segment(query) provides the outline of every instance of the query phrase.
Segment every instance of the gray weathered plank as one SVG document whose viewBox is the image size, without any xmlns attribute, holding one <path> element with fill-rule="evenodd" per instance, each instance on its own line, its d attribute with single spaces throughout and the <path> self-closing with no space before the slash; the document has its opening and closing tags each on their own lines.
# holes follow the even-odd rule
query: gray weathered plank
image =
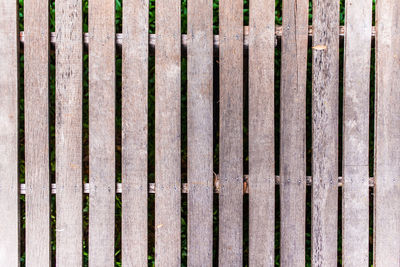
<svg viewBox="0 0 400 267">
<path fill-rule="evenodd" d="M 312 172 L 313 176 L 312 199 L 312 263 L 316 266 L 337 266 L 337 261 L 338 189 L 337 179 L 338 171 L 338 119 L 339 45 L 339 1 L 323 0 L 313 0 L 313 46 L 312 103 Z"/>
<path fill-rule="evenodd" d="M 56 182 L 58 191 L 56 195 L 56 242 L 57 246 L 56 257 L 57 266 L 82 266 L 82 179 L 82 58 L 83 54 L 82 15 L 82 0 L 56 0 L 56 111 Z"/>
<path fill-rule="evenodd" d="M 204 0 L 188 1 L 188 29 L 187 68 L 188 86 L 187 93 L 188 105 L 187 109 L 188 137 L 187 145 L 188 153 L 188 266 L 212 266 L 213 236 L 213 30 L 212 26 L 213 14 L 213 8 L 212 1 Z"/>
<path fill-rule="evenodd" d="M 308 0 L 299 1 L 283 0 L 282 50 L 281 81 L 281 114 L 280 118 L 281 124 L 280 174 L 281 178 L 280 190 L 281 216 L 281 255 L 280 260 L 282 266 L 305 266 L 305 230 L 306 186 L 306 99 L 307 64 L 308 23 Z"/>
<path fill-rule="evenodd" d="M 18 54 L 19 43 L 18 36 L 18 17 L 17 13 L 18 5 L 18 1 L 1 0 L 0 5 L 0 86 L 1 90 L 0 103 L 0 219 L 0 234 L 1 238 L 0 243 L 0 266 L 19 266 L 19 187 L 18 164 L 18 63 L 19 59 Z"/>
<path fill-rule="evenodd" d="M 220 60 L 220 97 L 219 102 L 220 108 L 219 167 L 221 191 L 219 197 L 219 266 L 241 266 L 243 259 L 242 245 L 243 237 L 243 9 L 243 2 L 239 0 L 221 0 L 219 8 L 219 22 L 220 44 L 219 56 Z"/>
<path fill-rule="evenodd" d="M 275 223 L 274 219 L 275 201 L 275 173 L 274 150 L 274 56 L 275 38 L 274 34 L 275 28 L 275 1 L 254 0 L 250 2 L 249 41 L 249 262 L 251 266 L 272 266 L 274 262 L 274 233 Z"/>
<path fill-rule="evenodd" d="M 115 181 L 115 38 L 115 23 L 114 14 L 115 0 L 91 0 L 89 4 L 89 34 L 90 38 L 89 57 L 89 169 L 90 173 L 89 222 L 89 266 L 114 266 L 114 245 Z"/>
<path fill-rule="evenodd" d="M 387 266 L 400 266 L 400 180 L 399 176 L 400 170 L 400 137 L 399 133 L 400 123 L 400 60 L 400 2 L 395 0 L 377 2 L 377 26 L 376 49 L 376 105 L 375 116 L 376 120 L 375 137 L 375 172 L 376 182 L 374 198 L 375 203 L 374 208 L 374 266 L 380 267 Z"/>
<path fill-rule="evenodd" d="M 369 183 L 368 179 L 369 169 L 369 100 L 370 62 L 372 19 L 372 1 L 366 1 L 346 0 L 346 23 L 344 71 L 344 107 L 343 130 L 343 175 L 344 179 L 343 194 L 343 218 L 342 222 L 343 228 L 343 266 L 368 266 L 369 254 Z"/>
<path fill-rule="evenodd" d="M 25 113 L 25 179 L 27 191 L 26 192 L 26 237 L 25 241 L 26 249 L 26 266 L 50 266 L 50 188 L 49 165 L 49 57 L 49 14 L 48 10 L 49 4 L 49 0 L 26 0 L 24 3 L 24 19 L 25 39 L 24 48 L 25 52 L 24 59 L 24 79 L 25 89 L 24 93 Z"/>
<path fill-rule="evenodd" d="M 123 8 L 123 31 L 124 35 L 122 49 L 122 180 L 123 184 L 122 201 L 122 264 L 128 266 L 147 266 L 148 229 L 147 200 L 148 193 L 147 168 L 147 162 L 148 104 L 148 19 L 149 1 L 125 1 Z"/>
<path fill-rule="evenodd" d="M 180 37 L 181 33 L 180 1 L 174 0 L 167 0 L 156 3 L 156 35 L 157 39 L 155 53 L 155 144 L 156 148 L 155 159 L 155 175 L 156 185 L 155 208 L 155 261 L 157 266 L 179 266 L 181 262 L 181 219 L 180 215 L 181 197 L 181 135 L 180 110 L 181 90 L 180 86 L 181 70 L 181 41 Z"/>
</svg>

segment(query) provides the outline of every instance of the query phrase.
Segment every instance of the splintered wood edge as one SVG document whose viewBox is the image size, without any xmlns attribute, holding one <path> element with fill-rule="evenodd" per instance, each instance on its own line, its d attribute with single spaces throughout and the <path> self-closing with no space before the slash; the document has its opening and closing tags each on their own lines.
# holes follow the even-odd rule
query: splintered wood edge
<svg viewBox="0 0 400 267">
<path fill-rule="evenodd" d="M 219 177 L 216 175 L 214 175 L 214 193 L 218 194 L 220 190 L 219 181 Z M 244 179 L 243 187 L 245 195 L 249 193 L 248 180 L 248 175 L 244 175 Z M 83 193 L 88 194 L 90 193 L 90 183 L 83 183 Z M 148 193 L 153 194 L 155 193 L 155 183 L 148 183 Z M 24 195 L 26 192 L 26 184 L 20 184 L 20 194 Z M 116 193 L 122 193 L 122 183 L 116 183 Z M 188 193 L 188 183 L 182 183 L 182 193 Z M 307 175 L 306 180 L 307 186 L 312 186 L 312 177 Z M 51 187 L 51 193 L 56 195 L 56 184 L 52 182 Z M 369 177 L 369 187 L 374 187 L 374 177 Z M 343 186 L 343 178 L 338 176 L 338 186 L 341 187 Z M 276 175 L 275 180 L 276 185 L 280 185 L 280 177 Z"/>
<path fill-rule="evenodd" d="M 156 34 L 149 34 L 149 44 L 150 50 L 154 50 L 156 39 Z M 244 28 L 244 37 L 243 41 L 244 45 L 244 48 L 248 49 L 248 34 L 249 30 L 247 25 Z M 122 45 L 123 33 L 116 33 L 116 46 L 121 47 Z M 280 39 L 282 35 L 282 26 L 278 25 L 275 28 L 275 34 L 276 38 Z M 186 50 L 187 42 L 187 35 L 182 33 L 182 40 L 181 38 L 182 47 Z M 51 31 L 50 38 L 50 43 L 54 45 L 56 42 L 56 33 Z M 214 34 L 214 49 L 219 47 L 219 36 Z M 345 33 L 345 27 L 340 25 L 339 32 L 340 37 L 344 37 Z M 84 44 L 87 46 L 89 43 L 89 33 L 84 33 Z M 24 33 L 22 30 L 20 33 L 20 41 L 23 45 L 24 41 Z M 309 26 L 308 35 L 312 38 L 313 30 L 312 26 Z M 373 26 L 371 35 L 374 39 L 376 34 L 375 26 Z"/>
</svg>

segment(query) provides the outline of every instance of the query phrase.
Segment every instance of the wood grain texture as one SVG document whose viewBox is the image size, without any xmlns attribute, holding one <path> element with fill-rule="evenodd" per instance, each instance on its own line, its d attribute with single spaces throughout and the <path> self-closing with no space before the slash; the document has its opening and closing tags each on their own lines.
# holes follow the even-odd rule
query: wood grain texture
<svg viewBox="0 0 400 267">
<path fill-rule="evenodd" d="M 374 198 L 375 203 L 374 208 L 374 266 L 380 267 L 387 266 L 400 266 L 400 180 L 399 176 L 400 170 L 400 137 L 399 133 L 400 123 L 400 60 L 400 1 L 391 0 L 389 1 L 378 1 L 377 6 L 377 21 L 376 56 L 376 90 L 375 121 L 376 125 L 375 132 L 375 172 L 376 182 Z"/>
<path fill-rule="evenodd" d="M 49 165 L 49 11 L 49 0 L 26 0 L 24 3 L 24 19 L 25 41 L 24 48 L 25 52 L 24 59 L 24 82 L 25 88 L 24 92 L 25 114 L 25 162 L 26 204 L 25 208 L 26 216 L 25 240 L 26 250 L 26 266 L 50 266 L 50 188 Z"/>
<path fill-rule="evenodd" d="M 18 163 L 18 75 L 19 49 L 18 30 L 18 1 L 0 0 L 0 86 L 1 90 L 0 103 L 0 219 L 0 234 L 1 238 L 0 243 L 0 266 L 19 266 L 19 220 L 19 186 Z"/>
<path fill-rule="evenodd" d="M 156 35 L 157 39 L 155 53 L 155 147 L 155 175 L 156 185 L 155 208 L 155 265 L 160 266 L 179 266 L 181 262 L 181 169 L 181 101 L 181 55 L 180 51 L 181 19 L 180 1 L 174 0 L 167 0 L 156 3 Z"/>
<path fill-rule="evenodd" d="M 346 0 L 346 23 L 344 70 L 344 98 L 343 139 L 343 175 L 344 179 L 342 207 L 343 213 L 342 223 L 343 227 L 343 266 L 368 266 L 369 262 L 369 183 L 368 179 L 369 171 L 369 114 L 370 76 L 371 37 L 372 21 L 372 1 L 365 1 Z"/>
<path fill-rule="evenodd" d="M 274 150 L 274 54 L 275 40 L 274 36 L 275 24 L 275 2 L 271 0 L 266 1 L 260 0 L 250 1 L 249 42 L 249 262 L 250 266 L 272 266 L 274 262 L 274 232 L 275 224 L 274 220 L 275 198 L 275 173 Z"/>
<path fill-rule="evenodd" d="M 188 105 L 187 109 L 188 157 L 188 266 L 212 266 L 213 248 L 213 26 L 213 6 L 212 1 L 206 0 L 188 1 L 188 19 L 187 82 L 188 86 L 187 93 Z"/>
<path fill-rule="evenodd" d="M 281 177 L 280 190 L 281 242 L 281 253 L 280 262 L 282 266 L 305 266 L 305 243 L 306 191 L 306 94 L 307 68 L 308 28 L 308 1 L 302 1 L 283 0 L 282 51 L 280 106 L 281 110 L 280 121 L 281 136 L 280 143 L 280 173 Z"/>
<path fill-rule="evenodd" d="M 115 38 L 115 21 L 114 16 L 115 0 L 91 0 L 89 4 L 89 34 L 91 43 L 89 49 L 89 179 L 90 183 L 89 212 L 89 266 L 113 266 L 114 262 L 115 194 Z"/>
<path fill-rule="evenodd" d="M 56 242 L 57 246 L 56 257 L 57 266 L 82 266 L 82 196 L 83 192 L 82 187 L 82 78 L 83 69 L 82 64 L 83 49 L 82 39 L 82 0 L 56 0 L 56 7 L 56 121 L 56 181 L 58 190 L 56 196 Z"/>
<path fill-rule="evenodd" d="M 219 104 L 220 110 L 219 163 L 220 183 L 221 189 L 219 197 L 219 266 L 242 266 L 243 258 L 242 253 L 243 241 L 243 9 L 243 2 L 239 0 L 221 0 L 219 8 L 219 22 L 220 44 L 219 56 L 220 70 L 220 95 Z"/>
<path fill-rule="evenodd" d="M 147 169 L 148 111 L 148 13 L 149 7 L 148 1 L 135 0 L 137 1 L 125 1 L 123 8 L 123 30 L 124 36 L 122 50 L 122 177 L 123 181 L 122 204 L 122 265 L 127 266 L 147 266 L 148 228 L 147 201 L 148 193 Z"/>
<path fill-rule="evenodd" d="M 313 34 L 312 87 L 312 147 L 313 151 L 312 160 L 312 172 L 313 176 L 312 199 L 312 265 L 317 266 L 337 266 L 337 238 L 338 216 L 338 186 L 337 182 L 338 168 L 338 116 L 339 56 L 339 1 L 321 0 L 313 0 L 313 24 L 314 30 Z"/>
</svg>

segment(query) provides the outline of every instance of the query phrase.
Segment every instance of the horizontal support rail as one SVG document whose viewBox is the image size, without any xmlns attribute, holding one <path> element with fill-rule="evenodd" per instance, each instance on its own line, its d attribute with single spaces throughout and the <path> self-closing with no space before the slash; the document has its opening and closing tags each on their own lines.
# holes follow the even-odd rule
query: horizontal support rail
<svg viewBox="0 0 400 267">
<path fill-rule="evenodd" d="M 219 193 L 220 189 L 218 176 L 214 176 L 214 193 Z M 244 178 L 243 189 L 245 194 L 248 194 L 248 175 L 245 175 Z M 83 191 L 86 195 L 90 193 L 90 184 L 88 183 L 84 183 L 83 186 Z M 148 192 L 152 194 L 156 193 L 155 192 L 155 183 L 149 183 Z M 25 193 L 26 195 L 26 185 L 24 184 L 20 184 L 20 194 L 24 195 Z M 182 193 L 188 193 L 188 184 L 186 183 L 182 183 Z M 122 183 L 117 183 L 116 186 L 116 193 L 122 193 Z M 312 184 L 312 179 L 311 175 L 306 177 L 306 182 L 307 186 L 311 186 Z M 51 192 L 52 194 L 56 194 L 56 184 L 52 182 L 51 187 Z M 374 187 L 374 178 L 370 176 L 369 181 L 369 185 L 370 187 Z M 341 187 L 343 186 L 343 182 L 342 177 L 338 177 L 338 186 Z M 280 177 L 276 175 L 275 180 L 275 182 L 278 186 L 280 183 Z"/>
<path fill-rule="evenodd" d="M 149 34 L 149 44 L 150 52 L 154 52 L 155 45 L 156 41 L 156 34 Z M 248 41 L 249 43 L 248 34 L 249 30 L 248 26 L 244 26 L 244 40 L 243 38 L 244 45 L 244 49 L 248 49 Z M 116 44 L 119 49 L 122 45 L 123 33 L 116 33 Z M 275 35 L 277 39 L 280 39 L 282 35 L 282 26 L 278 25 L 275 28 Z M 186 50 L 187 44 L 187 34 L 182 34 L 181 44 L 183 50 Z M 56 40 L 56 33 L 51 31 L 50 36 L 50 43 L 55 46 Z M 219 49 L 219 35 L 214 35 L 214 49 Z M 84 33 L 84 42 L 85 46 L 89 46 L 89 33 Z M 343 38 L 345 34 L 345 30 L 344 26 L 340 26 L 339 33 L 340 37 Z M 24 33 L 22 30 L 20 33 L 20 41 L 23 45 L 24 41 Z M 308 34 L 311 39 L 313 32 L 313 27 L 309 26 Z M 375 26 L 372 29 L 372 39 L 374 40 L 376 32 L 375 31 Z"/>
</svg>

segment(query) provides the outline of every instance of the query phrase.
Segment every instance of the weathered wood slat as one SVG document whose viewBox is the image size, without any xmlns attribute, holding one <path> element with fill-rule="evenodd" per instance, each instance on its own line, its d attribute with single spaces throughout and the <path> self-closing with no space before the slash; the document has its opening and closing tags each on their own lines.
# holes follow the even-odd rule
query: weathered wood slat
<svg viewBox="0 0 400 267">
<path fill-rule="evenodd" d="M 115 38 L 115 21 L 114 16 L 115 0 L 91 0 L 89 4 L 89 36 L 90 40 L 89 55 L 89 168 L 90 174 L 89 179 L 90 183 L 89 214 L 89 266 L 114 266 L 114 250 L 115 176 Z"/>
<path fill-rule="evenodd" d="M 188 105 L 187 109 L 188 123 L 187 136 L 188 162 L 188 259 L 188 266 L 212 266 L 213 248 L 213 30 L 212 26 L 213 14 L 213 2 L 208 0 L 188 1 L 188 27 L 187 70 L 188 86 L 187 93 Z"/>
<path fill-rule="evenodd" d="M 49 0 L 25 0 L 24 5 L 25 53 L 24 58 L 24 79 L 25 89 L 24 93 L 25 113 L 25 171 L 26 193 L 26 236 L 25 240 L 26 250 L 26 266 L 50 266 L 50 187 L 49 164 L 49 44 Z"/>
<path fill-rule="evenodd" d="M 155 178 L 156 182 L 155 211 L 155 261 L 157 266 L 179 266 L 181 262 L 181 159 L 181 120 L 180 116 L 181 92 L 181 54 L 180 48 L 181 22 L 180 1 L 174 0 L 167 0 L 156 3 L 156 35 L 157 39 L 155 53 L 155 145 L 156 149 L 155 158 Z"/>
<path fill-rule="evenodd" d="M 395 0 L 377 2 L 377 27 L 376 50 L 376 105 L 375 116 L 376 120 L 375 137 L 375 170 L 376 182 L 374 198 L 375 203 L 374 208 L 374 266 L 380 267 L 387 266 L 400 266 L 400 180 L 399 176 L 400 170 L 400 137 L 399 133 L 400 123 L 400 60 L 400 2 Z"/>
<path fill-rule="evenodd" d="M 281 236 L 281 254 L 280 261 L 282 266 L 305 266 L 305 243 L 306 189 L 306 99 L 308 28 L 308 0 L 299 1 L 283 0 L 282 51 L 281 80 L 281 100 L 280 131 L 281 135 L 280 170 L 281 182 L 280 186 Z"/>
<path fill-rule="evenodd" d="M 147 266 L 148 260 L 147 256 L 148 239 L 147 234 L 148 228 L 147 201 L 148 193 L 147 168 L 148 110 L 148 16 L 148 1 L 125 1 L 123 8 L 123 28 L 124 36 L 122 50 L 122 175 L 124 188 L 122 194 L 122 264 L 128 266 Z"/>
<path fill-rule="evenodd" d="M 82 74 L 83 70 L 82 61 L 83 54 L 82 33 L 82 0 L 56 0 L 56 31 L 57 35 L 56 46 L 56 158 L 56 182 L 58 186 L 58 191 L 56 197 L 56 233 L 56 242 L 57 246 L 56 257 L 57 266 L 82 266 L 82 159 Z"/>
<path fill-rule="evenodd" d="M 275 203 L 275 173 L 274 150 L 274 55 L 275 39 L 274 35 L 275 19 L 275 1 L 254 0 L 250 2 L 249 41 L 249 188 L 249 231 L 249 262 L 251 266 L 272 266 L 274 262 L 274 235 L 275 221 L 274 217 Z"/>
<path fill-rule="evenodd" d="M 337 178 L 338 172 L 338 119 L 339 53 L 339 1 L 321 0 L 313 0 L 313 65 L 312 84 L 313 88 L 312 97 L 312 146 L 313 150 L 312 161 L 313 186 L 312 191 L 312 265 L 319 266 L 337 266 L 338 192 Z"/>
<path fill-rule="evenodd" d="M 0 103 L 0 219 L 0 266 L 19 266 L 19 220 L 19 187 L 18 164 L 18 64 L 19 60 L 18 49 L 19 45 L 18 36 L 18 1 L 0 0 L 0 86 L 1 90 Z"/>
<path fill-rule="evenodd" d="M 242 266 L 243 258 L 242 253 L 243 241 L 243 9 L 243 2 L 239 0 L 221 0 L 219 4 L 219 20 L 220 46 L 219 54 L 220 72 L 220 97 L 219 102 L 220 108 L 219 153 L 219 163 L 220 181 L 221 189 L 219 197 L 219 266 Z"/>
<path fill-rule="evenodd" d="M 363 1 L 347 0 L 346 5 L 346 22 L 344 80 L 343 154 L 343 175 L 344 179 L 343 194 L 343 221 L 343 266 L 368 266 L 369 254 L 369 182 L 367 178 L 369 173 L 369 120 L 370 68 L 372 13 L 372 1 Z"/>
</svg>

